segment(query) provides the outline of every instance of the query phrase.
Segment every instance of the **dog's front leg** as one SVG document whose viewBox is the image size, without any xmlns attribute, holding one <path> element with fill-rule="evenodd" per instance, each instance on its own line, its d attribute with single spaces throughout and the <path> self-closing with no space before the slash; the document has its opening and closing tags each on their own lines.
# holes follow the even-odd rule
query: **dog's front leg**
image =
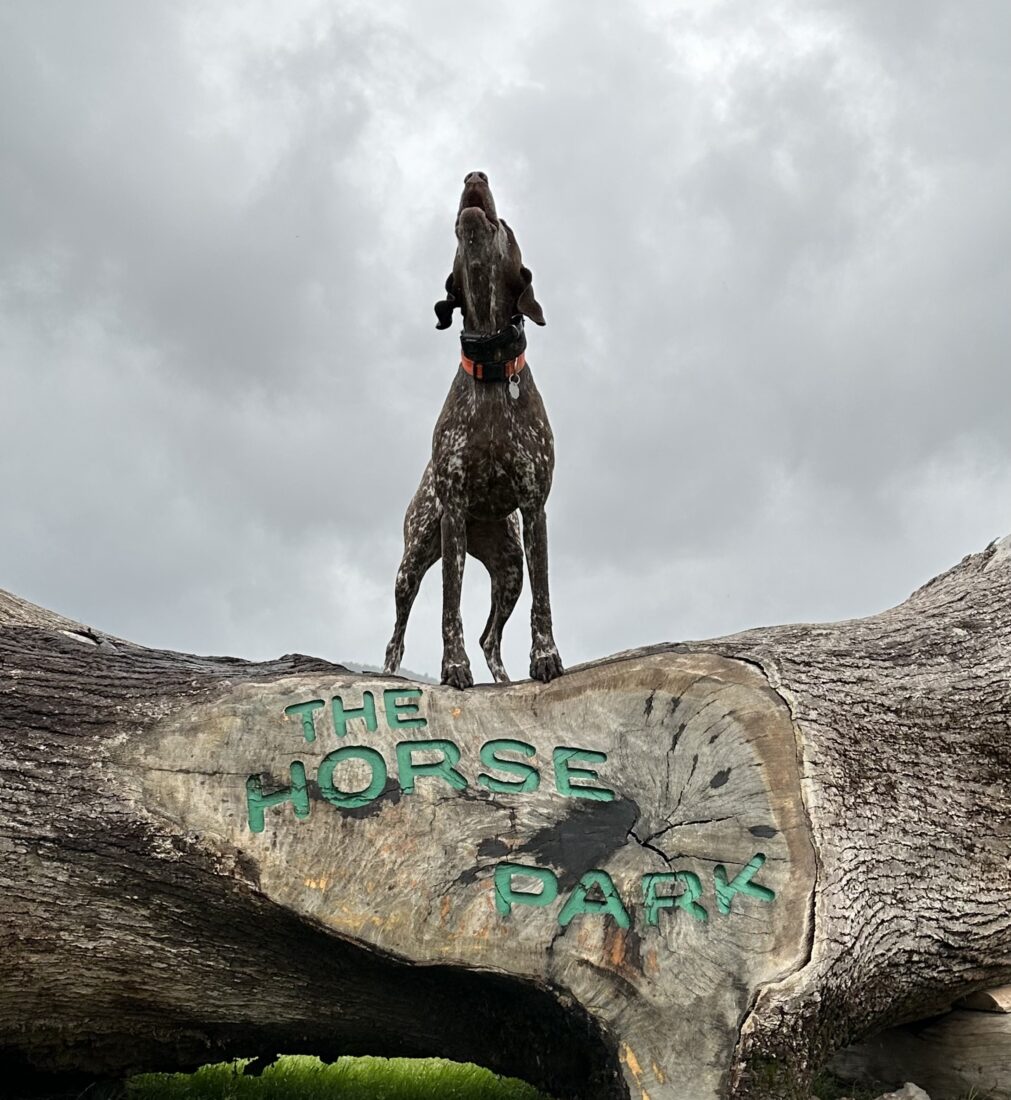
<svg viewBox="0 0 1011 1100">
<path fill-rule="evenodd" d="M 462 581 L 466 556 L 466 518 L 462 509 L 445 507 L 441 521 L 443 576 L 443 615 L 442 624 L 444 645 L 441 676 L 442 683 L 462 689 L 473 685 L 473 678 L 464 645 L 461 606 Z"/>
<path fill-rule="evenodd" d="M 553 631 L 548 582 L 548 560 L 545 510 L 541 507 L 523 511 L 523 538 L 532 595 L 531 621 L 532 637 L 530 672 L 531 678 L 547 682 L 561 675 L 564 670 L 553 636 Z"/>
</svg>

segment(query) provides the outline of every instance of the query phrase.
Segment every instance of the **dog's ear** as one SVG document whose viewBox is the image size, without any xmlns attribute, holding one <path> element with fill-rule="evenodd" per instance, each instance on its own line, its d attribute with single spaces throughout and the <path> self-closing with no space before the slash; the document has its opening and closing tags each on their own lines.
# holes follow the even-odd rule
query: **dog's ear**
<svg viewBox="0 0 1011 1100">
<path fill-rule="evenodd" d="M 517 310 L 538 325 L 542 326 L 546 324 L 542 309 L 534 295 L 532 284 L 532 274 L 528 268 L 521 266 L 521 274 L 525 285 L 517 300 Z"/>
<path fill-rule="evenodd" d="M 499 219 L 501 225 L 505 231 L 514 254 L 515 261 L 520 263 L 520 272 L 522 288 L 517 299 L 516 309 L 535 323 L 542 326 L 546 324 L 541 307 L 534 296 L 532 285 L 532 273 L 528 268 L 522 265 L 519 247 L 514 234 L 511 228 L 504 219 Z"/>
<path fill-rule="evenodd" d="M 455 289 L 454 274 L 451 272 L 446 281 L 445 287 L 446 291 L 446 298 L 435 303 L 434 309 L 438 317 L 436 328 L 441 330 L 451 327 L 453 319 L 452 315 L 455 308 L 462 308 L 462 304 L 457 297 Z"/>
</svg>

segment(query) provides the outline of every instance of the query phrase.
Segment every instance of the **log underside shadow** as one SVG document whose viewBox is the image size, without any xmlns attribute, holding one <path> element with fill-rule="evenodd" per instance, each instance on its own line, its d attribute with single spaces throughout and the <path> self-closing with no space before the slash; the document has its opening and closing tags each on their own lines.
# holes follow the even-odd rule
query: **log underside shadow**
<svg viewBox="0 0 1011 1100">
<path fill-rule="evenodd" d="M 313 1054 L 328 1062 L 345 1055 L 422 1058 L 437 1057 L 480 1065 L 498 1074 L 520 1078 L 558 1099 L 626 1096 L 614 1043 L 577 1003 L 563 1005 L 554 991 L 506 975 L 438 965 L 416 966 L 346 941 L 259 896 L 251 895 L 241 902 L 230 898 L 227 927 L 215 927 L 213 906 L 192 915 L 201 922 L 201 948 L 211 957 L 227 959 L 239 940 L 246 948 L 236 966 L 247 989 L 250 973 L 260 973 L 256 1002 L 238 1005 L 227 1002 L 229 974 L 209 966 L 206 986 L 188 981 L 185 989 L 160 999 L 155 988 L 124 983 L 95 998 L 93 1030 L 75 1026 L 72 1036 L 60 1022 L 60 1005 L 54 1002 L 50 1027 L 34 1022 L 31 1058 L 16 1047 L 0 1047 L 0 1080 L 5 1081 L 4 1096 L 14 1089 L 26 1095 L 73 1092 L 102 1077 L 120 1078 L 141 1072 L 189 1072 L 204 1064 L 244 1057 L 271 1062 L 279 1054 Z M 178 922 L 178 883 L 146 883 L 153 907 L 163 901 Z M 205 1013 L 182 1011 L 171 1003 L 182 993 L 187 1004 L 207 1007 Z M 72 983 L 71 973 L 54 957 L 51 964 Z M 123 1068 L 123 1048 L 130 1050 L 131 1066 Z M 154 942 L 168 930 L 152 928 L 150 938 Z M 129 964 L 143 974 L 145 962 L 137 959 Z M 154 955 L 146 960 L 147 971 L 159 961 Z"/>
</svg>

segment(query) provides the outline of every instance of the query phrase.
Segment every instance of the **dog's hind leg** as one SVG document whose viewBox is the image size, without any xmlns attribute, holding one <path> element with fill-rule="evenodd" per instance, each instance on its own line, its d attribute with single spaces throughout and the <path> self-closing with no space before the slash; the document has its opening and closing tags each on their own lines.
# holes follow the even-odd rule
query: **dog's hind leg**
<svg viewBox="0 0 1011 1100">
<path fill-rule="evenodd" d="M 426 470 L 418 489 L 408 508 L 404 523 L 404 552 L 395 583 L 396 620 L 393 634 L 386 650 L 384 671 L 391 674 L 396 672 L 402 662 L 406 627 L 409 615 L 423 578 L 441 554 L 441 507 L 434 493 L 430 465 Z"/>
<path fill-rule="evenodd" d="M 490 671 L 496 682 L 510 682 L 501 658 L 501 641 L 504 626 L 515 606 L 523 585 L 524 556 L 518 514 L 514 513 L 502 520 L 488 521 L 469 521 L 467 531 L 467 550 L 485 565 L 491 580 L 491 610 L 480 641 Z"/>
<path fill-rule="evenodd" d="M 543 505 L 523 511 L 523 535 L 527 564 L 530 575 L 532 599 L 531 613 L 532 641 L 530 671 L 531 678 L 547 682 L 562 674 L 564 670 L 553 636 L 552 620 L 548 584 L 548 565 L 546 519 L 544 509 Z"/>
</svg>

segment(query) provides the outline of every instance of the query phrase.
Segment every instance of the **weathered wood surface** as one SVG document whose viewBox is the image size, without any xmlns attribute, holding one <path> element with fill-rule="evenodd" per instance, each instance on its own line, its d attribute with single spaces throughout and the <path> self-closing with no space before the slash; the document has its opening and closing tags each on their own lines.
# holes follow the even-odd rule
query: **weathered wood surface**
<svg viewBox="0 0 1011 1100">
<path fill-rule="evenodd" d="M 832 1069 L 845 1079 L 856 1082 L 913 1079 L 928 1092 L 932 1100 L 964 1100 L 969 1096 L 978 1096 L 982 1100 L 1011 1100 L 1011 1016 L 970 1010 L 956 1010 L 931 1019 L 887 1030 L 842 1052 L 833 1059 Z"/>
<path fill-rule="evenodd" d="M 1011 1013 L 1011 985 L 1004 985 L 994 989 L 978 991 L 960 999 L 954 1007 L 976 1011 L 993 1012 L 1005 1014 Z"/>
<path fill-rule="evenodd" d="M 810 1073 L 842 1046 L 886 1025 L 929 1015 L 967 992 L 1011 979 L 1011 791 L 1011 558 L 1008 539 L 968 558 L 893 610 L 861 621 L 764 629 L 710 642 L 650 647 L 581 668 L 548 685 L 525 683 L 461 692 L 350 672 L 298 654 L 259 664 L 134 647 L 0 593 L 0 1072 L 28 1064 L 98 1073 L 190 1064 L 231 1054 L 278 1052 L 440 1054 L 523 1076 L 559 1097 L 806 1098 Z M 341 722 L 370 692 L 375 711 Z M 558 896 L 538 907 L 525 895 L 541 889 Z"/>
</svg>

